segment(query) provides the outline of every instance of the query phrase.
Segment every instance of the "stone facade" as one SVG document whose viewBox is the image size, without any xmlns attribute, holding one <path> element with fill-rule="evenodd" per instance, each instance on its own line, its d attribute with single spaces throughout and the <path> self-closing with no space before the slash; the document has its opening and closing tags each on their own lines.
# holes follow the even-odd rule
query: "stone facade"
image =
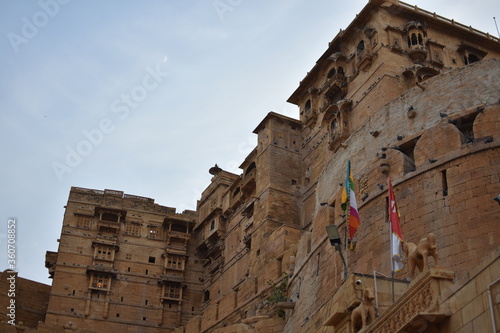
<svg viewBox="0 0 500 333">
<path fill-rule="evenodd" d="M 185 324 L 193 316 L 199 314 L 201 298 L 201 266 L 193 256 L 195 243 L 189 241 L 196 219 L 196 212 L 186 211 L 180 214 L 173 208 L 157 205 L 153 199 L 129 195 L 119 191 L 106 190 L 100 191 L 73 187 L 69 196 L 57 253 L 48 253 L 46 264 L 53 278 L 50 303 L 47 312 L 46 325 L 66 325 L 70 322 L 74 328 L 84 328 L 94 331 L 159 332 L 168 331 Z"/>
<path fill-rule="evenodd" d="M 373 288 L 376 319 L 360 332 L 484 332 L 500 326 L 499 239 L 500 206 L 494 199 L 500 194 L 500 39 L 397 0 L 371 0 L 345 31 L 340 32 L 288 100 L 300 108 L 300 120 L 270 112 L 256 127 L 257 145 L 241 164 L 242 174 L 233 174 L 215 166 L 209 170 L 212 178 L 197 204 L 197 210 L 176 214 L 175 209 L 158 205 L 151 199 L 127 195 L 117 191 L 71 188 L 58 253 L 48 253 L 46 265 L 54 279 L 46 319 L 40 330 L 71 324 L 73 329 L 96 331 L 202 333 L 352 332 L 350 314 L 362 301 L 365 288 Z M 404 240 L 415 243 L 430 232 L 435 233 L 440 266 L 423 269 L 411 282 L 406 268 L 391 279 L 387 189 L 388 175 L 392 181 L 399 210 Z M 348 159 L 351 160 L 361 225 L 353 241 L 353 250 L 347 248 L 345 215 L 340 206 Z M 328 240 L 324 227 L 335 224 L 340 232 L 346 264 Z"/>
</svg>

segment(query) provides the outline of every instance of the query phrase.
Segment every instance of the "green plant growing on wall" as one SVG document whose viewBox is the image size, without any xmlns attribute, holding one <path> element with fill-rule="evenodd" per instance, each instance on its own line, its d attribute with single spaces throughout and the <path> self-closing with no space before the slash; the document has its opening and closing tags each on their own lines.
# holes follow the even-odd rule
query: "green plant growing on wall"
<svg viewBox="0 0 500 333">
<path fill-rule="evenodd" d="M 284 272 L 280 281 L 276 283 L 272 281 L 269 281 L 268 284 L 272 286 L 270 290 L 270 296 L 266 299 L 268 303 L 272 304 L 276 304 L 280 302 L 284 302 L 287 300 L 286 295 L 286 291 L 288 280 L 288 275 Z M 285 313 L 284 309 L 279 309 L 279 308 L 275 310 L 275 315 L 281 318 L 285 318 Z"/>
</svg>

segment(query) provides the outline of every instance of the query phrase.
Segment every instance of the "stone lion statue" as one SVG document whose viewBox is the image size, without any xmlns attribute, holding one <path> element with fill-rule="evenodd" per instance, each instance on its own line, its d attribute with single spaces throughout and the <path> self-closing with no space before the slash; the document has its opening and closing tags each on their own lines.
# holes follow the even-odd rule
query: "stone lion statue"
<svg viewBox="0 0 500 333">
<path fill-rule="evenodd" d="M 438 253 L 435 239 L 435 235 L 433 233 L 429 233 L 426 237 L 421 239 L 417 245 L 413 243 L 409 242 L 403 242 L 403 251 L 407 259 L 409 269 L 410 277 L 412 280 L 415 275 L 415 268 L 418 268 L 421 273 L 428 265 L 428 257 L 431 256 L 434 258 L 435 265 L 438 265 Z"/>
<path fill-rule="evenodd" d="M 374 297 L 374 293 L 373 288 L 365 288 L 363 295 L 363 299 L 360 305 L 352 311 L 351 316 L 351 329 L 353 333 L 357 332 L 367 325 L 368 325 L 375 320 L 375 310 L 373 304 Z"/>
</svg>

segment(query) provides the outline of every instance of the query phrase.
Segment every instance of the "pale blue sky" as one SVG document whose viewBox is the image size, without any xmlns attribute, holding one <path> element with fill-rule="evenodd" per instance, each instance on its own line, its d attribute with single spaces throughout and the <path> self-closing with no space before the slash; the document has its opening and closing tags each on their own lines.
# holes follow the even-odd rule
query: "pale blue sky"
<svg viewBox="0 0 500 333">
<path fill-rule="evenodd" d="M 6 269 L 6 226 L 8 217 L 18 218 L 17 251 L 19 276 L 50 284 L 44 264 L 45 250 L 56 251 L 66 202 L 71 186 L 121 190 L 130 194 L 151 197 L 159 204 L 183 209 L 194 209 L 202 191 L 210 182 L 209 168 L 216 163 L 226 170 L 239 173 L 237 168 L 254 146 L 256 139 L 252 131 L 270 110 L 297 118 L 299 110 L 285 102 L 341 28 L 345 29 L 368 1 L 285 0 L 113 1 L 44 0 L 36 1 L 2 0 L 0 6 L 0 136 L 2 157 L 0 168 L 0 270 Z M 500 4 L 495 0 L 478 1 L 473 8 L 469 0 L 411 1 L 420 7 L 497 36 L 493 16 L 500 15 Z M 81 159 L 67 157 L 72 151 L 81 152 Z"/>
</svg>

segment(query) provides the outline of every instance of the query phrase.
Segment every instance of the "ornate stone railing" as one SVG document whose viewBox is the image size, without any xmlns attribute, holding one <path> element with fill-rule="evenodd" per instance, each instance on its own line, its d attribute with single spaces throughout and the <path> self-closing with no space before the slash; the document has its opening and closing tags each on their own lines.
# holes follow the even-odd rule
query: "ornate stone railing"
<svg viewBox="0 0 500 333">
<path fill-rule="evenodd" d="M 185 233 L 174 231 L 168 231 L 167 234 L 168 237 L 173 237 L 183 239 L 188 239 L 190 238 L 190 234 L 189 233 Z"/>
<path fill-rule="evenodd" d="M 372 332 L 382 333 L 415 332 L 428 325 L 433 325 L 445 319 L 451 315 L 440 305 L 441 293 L 453 284 L 454 272 L 440 268 L 432 268 L 422 274 L 418 280 L 414 281 L 406 293 L 398 300 L 371 325 L 360 331 L 364 333 Z"/>
</svg>

